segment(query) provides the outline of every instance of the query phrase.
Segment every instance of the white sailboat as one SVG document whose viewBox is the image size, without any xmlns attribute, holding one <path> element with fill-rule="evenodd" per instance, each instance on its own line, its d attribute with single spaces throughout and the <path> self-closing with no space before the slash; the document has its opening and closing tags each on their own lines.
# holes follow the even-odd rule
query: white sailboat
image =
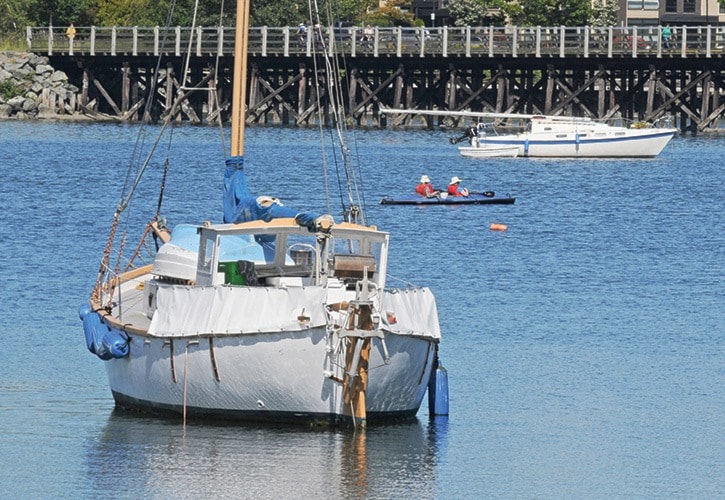
<svg viewBox="0 0 725 500">
<path fill-rule="evenodd" d="M 659 155 L 678 130 L 667 126 L 658 127 L 643 123 L 636 123 L 629 127 L 613 125 L 583 117 L 555 116 L 531 114 L 409 110 L 401 109 L 382 109 L 387 114 L 418 114 L 436 116 L 467 117 L 482 121 L 468 130 L 464 136 L 450 139 L 452 145 L 467 139 L 471 145 L 459 147 L 460 155 L 470 157 L 503 156 L 569 158 L 645 158 Z M 509 127 L 502 127 L 503 122 L 521 123 L 518 130 L 512 132 Z"/>
<path fill-rule="evenodd" d="M 148 229 L 164 242 L 149 264 L 116 273 L 109 256 L 126 199 L 119 204 L 91 299 L 80 308 L 88 349 L 104 360 L 111 391 L 118 407 L 196 418 L 226 419 L 231 421 L 350 423 L 359 428 L 372 423 L 415 418 L 427 389 L 432 414 L 447 414 L 447 377 L 437 358 L 441 336 L 435 299 L 429 288 L 390 289 L 386 286 L 389 234 L 365 223 L 361 205 L 349 205 L 345 222 L 280 205 L 276 199 L 251 195 L 244 169 L 244 121 L 246 55 L 249 0 L 241 0 L 237 8 L 237 25 L 231 155 L 226 164 L 223 223 L 179 224 L 169 233 L 156 218 Z"/>
<path fill-rule="evenodd" d="M 470 136 L 471 147 L 466 149 L 458 148 L 464 156 L 470 151 L 484 151 L 488 149 L 505 148 L 515 149 L 518 156 L 527 157 L 582 158 L 636 158 L 657 157 L 678 130 L 671 128 L 663 128 L 639 125 L 630 127 L 618 126 L 583 118 L 535 115 L 525 116 L 526 124 L 522 131 L 513 133 L 500 133 L 496 126 L 488 123 L 479 123 L 475 132 Z"/>
</svg>

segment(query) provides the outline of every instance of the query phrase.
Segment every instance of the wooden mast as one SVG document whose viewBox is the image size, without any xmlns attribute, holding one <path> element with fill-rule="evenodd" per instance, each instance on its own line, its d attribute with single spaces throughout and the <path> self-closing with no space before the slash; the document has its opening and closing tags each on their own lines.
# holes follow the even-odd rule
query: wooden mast
<svg viewBox="0 0 725 500">
<path fill-rule="evenodd" d="M 250 9 L 250 0 L 238 0 L 237 4 L 233 80 L 232 112 L 231 117 L 232 124 L 231 143 L 231 157 L 244 156 L 244 141 L 247 87 L 246 87 L 248 32 Z"/>
</svg>

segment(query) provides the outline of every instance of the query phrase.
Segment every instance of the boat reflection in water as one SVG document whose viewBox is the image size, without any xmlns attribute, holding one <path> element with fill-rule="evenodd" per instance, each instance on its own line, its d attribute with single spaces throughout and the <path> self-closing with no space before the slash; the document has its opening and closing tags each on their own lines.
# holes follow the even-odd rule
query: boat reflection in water
<svg viewBox="0 0 725 500">
<path fill-rule="evenodd" d="M 337 431 L 288 427 L 216 425 L 188 423 L 185 430 L 177 421 L 134 416 L 114 409 L 99 437 L 86 441 L 85 462 L 91 491 L 83 492 L 94 496 L 101 493 L 129 497 L 153 496 L 160 497 L 212 497 L 229 496 L 249 498 L 332 498 L 336 497 L 353 498 L 428 498 L 436 496 L 436 468 L 447 433 L 447 418 L 439 418 L 431 422 L 416 421 L 409 423 L 376 427 L 374 432 Z"/>
</svg>

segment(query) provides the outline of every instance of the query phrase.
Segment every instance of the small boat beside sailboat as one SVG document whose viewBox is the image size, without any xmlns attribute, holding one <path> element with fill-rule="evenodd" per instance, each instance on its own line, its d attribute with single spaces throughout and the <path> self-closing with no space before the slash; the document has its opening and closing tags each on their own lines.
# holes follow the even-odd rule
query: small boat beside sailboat
<svg viewBox="0 0 725 500">
<path fill-rule="evenodd" d="M 503 158 L 516 158 L 519 153 L 519 147 L 515 145 L 504 145 L 500 146 L 496 145 L 481 145 L 477 137 L 471 139 L 471 146 L 461 146 L 458 148 L 460 153 L 463 157 L 476 158 L 490 158 L 494 157 Z"/>
<path fill-rule="evenodd" d="M 125 245 L 128 219 L 122 215 L 129 206 L 149 159 L 140 169 L 129 192 L 124 192 L 118 204 L 90 300 L 79 309 L 88 350 L 103 360 L 116 407 L 189 418 L 240 421 L 342 424 L 363 428 L 368 424 L 414 419 L 428 390 L 431 416 L 448 413 L 447 375 L 438 358 L 441 337 L 436 300 L 426 287 L 389 288 L 387 281 L 389 234 L 366 222 L 363 205 L 353 196 L 360 188 L 353 185 L 343 203 L 344 219 L 285 206 L 277 198 L 251 194 L 244 156 L 244 119 L 246 56 L 246 21 L 249 17 L 249 0 L 240 0 L 238 4 L 231 149 L 224 171 L 223 212 L 222 221 L 175 225 L 172 231 L 160 215 L 161 194 L 149 201 L 152 222 L 136 231 L 143 234 L 138 245 Z M 274 165 L 268 165 L 267 176 L 274 176 Z M 167 180 L 164 172 L 161 192 Z M 339 116 L 336 125 L 346 122 Z"/>
</svg>

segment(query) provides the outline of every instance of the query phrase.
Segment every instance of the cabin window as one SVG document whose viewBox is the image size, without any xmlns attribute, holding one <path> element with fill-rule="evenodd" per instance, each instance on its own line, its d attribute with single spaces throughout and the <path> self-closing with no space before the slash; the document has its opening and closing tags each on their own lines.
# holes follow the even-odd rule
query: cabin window
<svg viewBox="0 0 725 500">
<path fill-rule="evenodd" d="M 684 0 L 683 3 L 683 12 L 686 13 L 694 13 L 695 11 L 695 0 Z"/>
<path fill-rule="evenodd" d="M 367 239 L 339 239 L 334 241 L 333 268 L 333 275 L 345 281 L 361 279 L 364 275 L 364 269 L 367 268 L 369 278 L 372 278 L 379 270 L 378 268 L 382 250 L 382 244 L 378 242 L 372 242 Z"/>
<path fill-rule="evenodd" d="M 317 252 L 315 239 L 307 236 L 292 235 L 288 235 L 286 245 L 285 267 L 290 266 L 290 271 L 294 270 L 299 273 L 308 276 L 313 274 L 317 260 Z"/>
<path fill-rule="evenodd" d="M 197 258 L 197 263 L 196 280 L 198 285 L 213 285 L 215 272 L 212 272 L 212 265 L 216 244 L 216 234 L 202 232 L 199 244 L 199 250 Z"/>
</svg>

